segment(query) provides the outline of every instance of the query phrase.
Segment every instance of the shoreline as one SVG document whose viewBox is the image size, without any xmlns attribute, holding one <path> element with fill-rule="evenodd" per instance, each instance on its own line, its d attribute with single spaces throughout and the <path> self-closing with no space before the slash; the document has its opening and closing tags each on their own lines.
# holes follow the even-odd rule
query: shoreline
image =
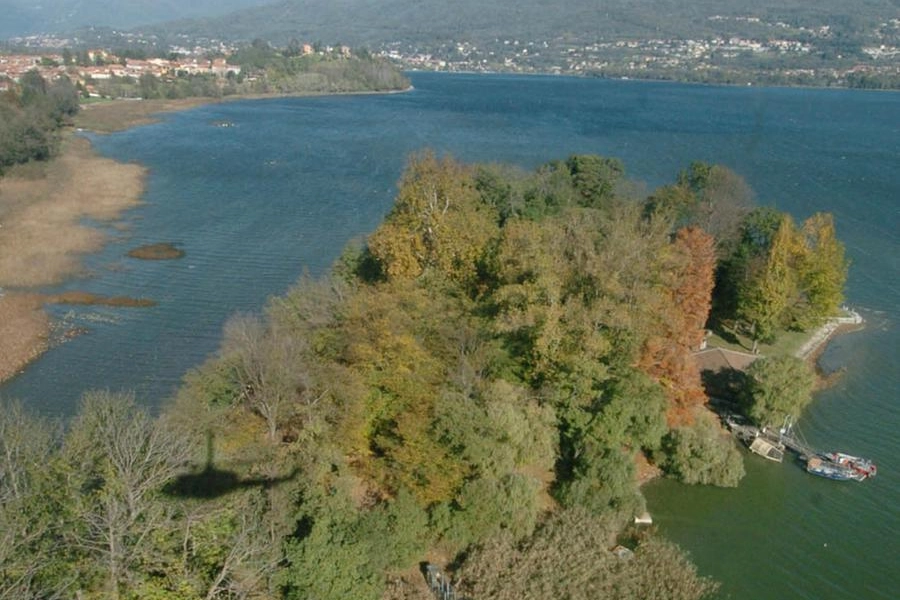
<svg viewBox="0 0 900 600">
<path fill-rule="evenodd" d="M 456 70 L 447 70 L 416 68 L 406 68 L 403 72 L 422 73 L 444 73 L 448 74 L 523 77 L 563 77 L 593 79 L 611 81 L 660 83 L 696 86 L 735 88 L 824 90 L 899 93 L 900 88 L 860 88 L 841 85 L 786 84 L 763 83 L 736 83 L 696 81 L 674 78 L 642 77 L 638 75 L 618 75 L 559 72 L 524 72 L 497 70 L 493 71 L 469 70 L 464 69 Z"/>
<path fill-rule="evenodd" d="M 98 229 L 81 223 L 85 217 L 105 224 L 116 224 L 123 212 L 140 204 L 147 170 L 142 166 L 121 163 L 98 155 L 88 140 L 76 135 L 75 131 L 86 130 L 101 134 L 115 132 L 158 121 L 160 115 L 222 102 L 276 98 L 405 93 L 414 89 L 410 86 L 402 90 L 334 93 L 236 95 L 223 98 L 204 97 L 173 100 L 116 100 L 84 105 L 75 120 L 75 127 L 65 132 L 59 155 L 46 163 L 29 164 L 12 170 L 0 180 L 0 384 L 12 377 L 49 348 L 52 324 L 43 306 L 56 302 L 57 296 L 40 294 L 39 289 L 82 274 L 81 256 L 100 250 L 108 237 Z M 862 318 L 851 310 L 852 318 L 832 318 L 819 328 L 795 355 L 808 362 L 818 375 L 821 388 L 833 375 L 821 373 L 817 360 L 834 336 L 863 328 Z"/>
<path fill-rule="evenodd" d="M 83 221 L 87 220 L 106 225 L 117 226 L 124 212 L 139 205 L 143 194 L 146 169 L 99 156 L 88 141 L 66 130 L 58 155 L 48 162 L 27 164 L 12 169 L 0 181 L 0 383 L 13 377 L 52 346 L 53 323 L 44 307 L 48 304 L 58 303 L 65 295 L 43 293 L 44 289 L 85 273 L 81 257 L 99 251 L 108 241 L 110 235 Z"/>
<path fill-rule="evenodd" d="M 143 299 L 91 297 L 77 292 L 62 294 L 46 293 L 41 290 L 85 274 L 82 257 L 98 251 L 108 242 L 109 236 L 98 228 L 83 223 L 88 220 L 125 230 L 121 220 L 123 213 L 141 204 L 147 169 L 139 165 L 122 163 L 99 155 L 87 139 L 77 135 L 78 130 L 106 134 L 157 122 L 161 115 L 221 102 L 274 98 L 401 93 L 413 90 L 411 86 L 403 90 L 332 93 L 239 95 L 222 98 L 203 97 L 172 100 L 114 100 L 83 105 L 71 127 L 63 131 L 59 154 L 48 161 L 16 166 L 0 179 L 0 384 L 13 378 L 54 345 L 54 324 L 44 307 L 51 304 L 76 302 L 138 307 L 152 305 L 152 300 Z"/>
<path fill-rule="evenodd" d="M 382 95 L 406 93 L 415 90 L 414 86 L 410 85 L 404 89 L 375 91 L 329 92 L 264 93 L 256 94 L 238 94 L 220 97 L 195 97 L 171 100 L 115 99 L 84 104 L 75 119 L 76 128 L 100 134 L 108 134 L 158 122 L 161 115 L 219 103 L 285 98 L 303 98 L 335 96 Z"/>
<path fill-rule="evenodd" d="M 795 351 L 794 356 L 808 362 L 811 366 L 815 366 L 819 358 L 826 349 L 829 341 L 838 335 L 860 330 L 865 328 L 865 321 L 859 313 L 854 310 L 845 308 L 844 310 L 849 316 L 833 317 L 829 319 L 815 330 L 810 337 L 799 349 Z"/>
<path fill-rule="evenodd" d="M 815 373 L 816 379 L 815 389 L 820 390 L 830 386 L 844 373 L 843 368 L 830 373 L 824 372 L 819 363 L 819 359 L 827 349 L 830 341 L 841 335 L 865 329 L 865 321 L 859 313 L 851 309 L 847 309 L 848 317 L 833 317 L 820 326 L 803 346 L 795 352 L 795 356 L 805 361 Z"/>
</svg>

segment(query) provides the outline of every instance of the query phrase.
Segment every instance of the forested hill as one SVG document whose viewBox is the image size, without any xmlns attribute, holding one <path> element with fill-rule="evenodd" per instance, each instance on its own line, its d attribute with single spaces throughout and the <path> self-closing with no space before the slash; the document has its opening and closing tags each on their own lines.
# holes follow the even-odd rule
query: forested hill
<svg viewBox="0 0 900 600">
<path fill-rule="evenodd" d="M 40 2 L 29 0 L 0 0 L 0 39 L 41 33 L 67 31 L 82 26 L 106 26 L 120 28 L 128 28 L 181 18 L 219 16 L 244 8 L 266 4 L 266 0 L 195 0 L 191 2 L 179 2 L 175 0 L 156 0 L 149 2 L 142 0 L 44 0 Z"/>
<path fill-rule="evenodd" d="M 373 45 L 394 41 L 431 42 L 448 39 L 482 43 L 499 38 L 538 40 L 565 38 L 619 39 L 632 38 L 644 39 L 661 37 L 694 38 L 718 34 L 744 34 L 749 24 L 745 21 L 709 20 L 713 16 L 738 17 L 759 17 L 762 21 L 814 27 L 829 25 L 852 37 L 877 24 L 900 16 L 897 4 L 894 0 L 863 0 L 851 3 L 838 0 L 762 0 L 751 4 L 735 0 L 696 0 L 689 2 L 676 0 L 573 0 L 551 4 L 536 0 L 499 0 L 489 3 L 473 0 L 461 0 L 450 3 L 437 0 L 385 0 L 375 3 L 365 0 L 285 0 L 262 7 L 248 9 L 224 17 L 169 23 L 159 29 L 158 33 L 183 33 L 235 39 L 263 38 L 276 43 L 284 43 L 293 38 L 304 39 L 335 40 L 354 45 Z"/>
</svg>

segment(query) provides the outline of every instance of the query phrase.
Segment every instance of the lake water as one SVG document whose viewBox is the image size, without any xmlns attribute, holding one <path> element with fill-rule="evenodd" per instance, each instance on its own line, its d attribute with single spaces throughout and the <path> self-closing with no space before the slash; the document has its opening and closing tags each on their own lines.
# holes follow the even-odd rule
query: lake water
<svg viewBox="0 0 900 600">
<path fill-rule="evenodd" d="M 622 157 L 631 176 L 652 187 L 670 181 L 693 159 L 724 164 L 746 177 L 762 204 L 773 204 L 801 219 L 819 210 L 832 211 L 852 262 L 847 298 L 867 318 L 867 330 L 837 338 L 822 359 L 828 369 L 847 369 L 837 386 L 821 393 L 798 425 L 811 444 L 872 457 L 880 466 L 878 478 L 861 483 L 837 483 L 809 476 L 793 464 L 776 465 L 748 455 L 747 476 L 736 490 L 689 487 L 661 480 L 645 490 L 658 528 L 691 552 L 701 571 L 723 582 L 720 598 L 761 599 L 896 598 L 900 590 L 900 414 L 897 336 L 900 272 L 900 94 L 831 90 L 732 88 L 566 78 L 412 74 L 415 90 L 406 94 L 245 101 L 211 105 L 167 116 L 160 123 L 91 139 L 101 153 L 123 161 L 136 161 L 150 168 L 144 204 L 126 215 L 127 230 L 110 230 L 114 242 L 86 261 L 92 277 L 60 286 L 103 294 L 153 298 L 160 303 L 151 309 L 84 307 L 57 309 L 56 316 L 89 332 L 52 350 L 0 390 L 2 396 L 19 398 L 45 414 L 71 415 L 83 389 L 132 389 L 143 402 L 156 407 L 173 393 L 185 371 L 216 350 L 224 319 L 237 311 L 258 311 L 270 295 L 282 293 L 305 271 L 315 275 L 327 269 L 348 240 L 370 233 L 389 208 L 408 154 L 426 147 L 468 161 L 512 162 L 527 168 L 577 152 Z M 143 262 L 125 257 L 130 248 L 154 242 L 174 242 L 187 253 L 180 261 Z"/>
</svg>

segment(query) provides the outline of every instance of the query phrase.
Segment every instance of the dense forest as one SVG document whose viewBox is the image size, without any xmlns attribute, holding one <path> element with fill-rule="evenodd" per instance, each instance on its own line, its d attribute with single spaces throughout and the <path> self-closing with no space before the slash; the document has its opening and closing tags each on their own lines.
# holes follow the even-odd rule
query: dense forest
<svg viewBox="0 0 900 600">
<path fill-rule="evenodd" d="M 852 36 L 873 23 L 896 17 L 896 4 L 890 0 L 872 0 L 851 4 L 837 0 L 758 0 L 751 5 L 737 0 L 694 0 L 688 3 L 665 0 L 572 0 L 551 6 L 537 0 L 500 0 L 489 5 L 471 0 L 461 0 L 451 4 L 433 1 L 386 0 L 376 3 L 366 0 L 199 0 L 189 3 L 161 0 L 149 6 L 141 0 L 46 0 L 37 5 L 26 0 L 0 0 L 0 38 L 52 32 L 71 32 L 72 28 L 89 26 L 113 28 L 120 31 L 161 23 L 154 31 L 162 35 L 192 34 L 210 39 L 251 39 L 259 35 L 274 42 L 287 43 L 292 35 L 308 39 L 339 39 L 348 44 L 375 44 L 398 38 L 419 42 L 470 35 L 478 43 L 498 37 L 525 39 L 554 38 L 567 34 L 611 38 L 616 36 L 649 38 L 663 36 L 703 37 L 712 33 L 715 26 L 705 19 L 710 16 L 755 16 L 764 20 L 813 25 L 830 22 Z M 743 34 L 752 24 L 741 30 L 721 32 Z"/>
<path fill-rule="evenodd" d="M 60 129 L 69 123 L 79 108 L 79 94 L 69 78 L 61 78 L 49 83 L 36 71 L 30 71 L 24 75 L 17 89 L 0 92 L 0 175 L 10 166 L 36 160 L 46 160 L 54 155 L 58 148 Z"/>
<path fill-rule="evenodd" d="M 799 226 L 786 214 L 754 206 L 748 185 L 727 168 L 696 163 L 647 198 L 640 197 L 617 159 L 578 154 L 528 172 L 500 165 L 467 165 L 425 151 L 410 158 L 391 212 L 364 243 L 350 245 L 324 279 L 303 278 L 285 294 L 271 299 L 261 314 L 236 314 L 226 323 L 219 352 L 186 374 L 182 389 L 158 417 L 152 417 L 127 393 L 87 392 L 77 417 L 65 427 L 51 425 L 6 402 L 0 421 L 0 599 L 65 597 L 190 600 L 204 598 L 421 599 L 419 564 L 426 560 L 447 567 L 465 598 L 702 598 L 715 589 L 673 544 L 628 524 L 645 508 L 638 484 L 658 472 L 691 483 L 735 486 L 744 473 L 741 454 L 710 411 L 693 354 L 709 321 L 761 341 L 786 328 L 807 328 L 836 312 L 847 267 L 829 215 L 815 215 Z M 799 407 L 769 393 L 797 364 L 774 357 L 758 362 L 746 410 L 761 424 Z M 618 542 L 634 550 L 630 558 L 610 552 Z"/>
</svg>

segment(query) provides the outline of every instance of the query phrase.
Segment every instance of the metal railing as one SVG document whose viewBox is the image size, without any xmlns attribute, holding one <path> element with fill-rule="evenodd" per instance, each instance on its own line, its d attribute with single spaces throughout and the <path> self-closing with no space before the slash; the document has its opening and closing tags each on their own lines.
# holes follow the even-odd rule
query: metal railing
<svg viewBox="0 0 900 600">
<path fill-rule="evenodd" d="M 424 572 L 427 583 L 434 596 L 438 600 L 466 600 L 455 591 L 449 577 L 444 574 L 438 566 L 429 563 L 425 567 Z"/>
</svg>

